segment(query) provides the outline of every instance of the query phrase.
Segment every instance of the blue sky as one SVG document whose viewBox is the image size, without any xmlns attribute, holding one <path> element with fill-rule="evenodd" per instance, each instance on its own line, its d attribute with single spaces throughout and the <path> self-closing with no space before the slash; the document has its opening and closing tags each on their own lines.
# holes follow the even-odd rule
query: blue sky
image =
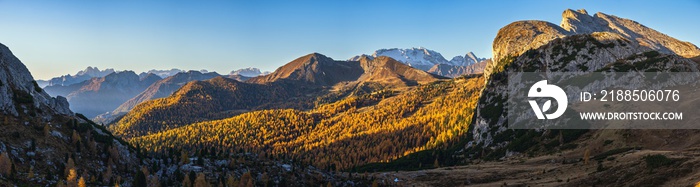
<svg viewBox="0 0 700 187">
<path fill-rule="evenodd" d="M 682 40 L 700 44 L 698 17 L 699 1 L 549 1 L 486 1 L 482 2 L 460 1 L 125 1 L 0 1 L 0 42 L 8 46 L 27 66 L 37 80 L 76 72 L 88 66 L 141 72 L 151 69 L 206 69 L 224 74 L 238 68 L 255 67 L 270 71 L 302 55 L 318 52 L 335 59 L 346 59 L 358 54 L 369 53 L 381 48 L 394 48 L 425 47 L 442 53 L 447 59 L 472 51 L 479 57 L 490 57 L 492 42 L 499 28 L 514 21 L 536 19 L 560 24 L 562 10 L 585 8 L 591 14 L 601 12 L 635 20 L 645 25 Z"/>
</svg>

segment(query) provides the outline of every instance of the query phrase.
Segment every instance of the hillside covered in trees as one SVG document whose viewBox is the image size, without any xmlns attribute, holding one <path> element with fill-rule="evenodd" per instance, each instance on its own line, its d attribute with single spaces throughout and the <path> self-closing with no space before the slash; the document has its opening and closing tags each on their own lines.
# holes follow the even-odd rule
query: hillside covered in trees
<svg viewBox="0 0 700 187">
<path fill-rule="evenodd" d="M 174 147 L 189 150 L 217 150 L 227 152 L 248 152 L 275 159 L 290 159 L 321 168 L 332 170 L 344 170 L 370 163 L 391 161 L 409 154 L 429 149 L 443 148 L 464 138 L 468 129 L 479 94 L 484 82 L 481 76 L 459 78 L 447 81 L 440 81 L 418 86 L 411 90 L 400 92 L 384 90 L 348 97 L 335 102 L 319 105 L 310 110 L 281 109 L 263 110 L 245 113 L 230 118 L 196 123 L 153 134 L 132 138 L 130 142 L 150 152 L 161 154 Z"/>
</svg>

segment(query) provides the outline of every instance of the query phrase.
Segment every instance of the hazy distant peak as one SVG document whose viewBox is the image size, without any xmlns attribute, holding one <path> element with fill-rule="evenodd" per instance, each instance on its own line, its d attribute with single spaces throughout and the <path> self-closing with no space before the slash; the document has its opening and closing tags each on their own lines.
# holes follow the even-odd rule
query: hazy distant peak
<svg viewBox="0 0 700 187">
<path fill-rule="evenodd" d="M 160 76 L 161 78 L 165 78 L 176 74 L 181 72 L 185 72 L 186 71 L 175 68 L 173 68 L 169 70 L 159 70 L 153 69 L 142 73 L 138 75 L 141 77 L 143 77 L 150 73 Z"/>
<path fill-rule="evenodd" d="M 100 70 L 96 67 L 89 66 L 84 70 L 79 71 L 74 75 L 78 76 L 87 75 L 91 77 L 101 77 L 115 72 L 115 70 L 110 68 L 106 69 L 102 71 Z"/>
</svg>

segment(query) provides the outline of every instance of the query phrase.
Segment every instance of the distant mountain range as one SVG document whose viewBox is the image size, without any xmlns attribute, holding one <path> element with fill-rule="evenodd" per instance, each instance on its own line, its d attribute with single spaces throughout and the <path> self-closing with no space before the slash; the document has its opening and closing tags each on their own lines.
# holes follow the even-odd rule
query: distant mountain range
<svg viewBox="0 0 700 187">
<path fill-rule="evenodd" d="M 155 82 L 163 79 L 154 74 L 149 74 L 142 78 L 132 71 L 123 71 L 110 74 L 103 77 L 98 77 L 79 83 L 67 86 L 58 85 L 48 86 L 44 88 L 49 94 L 57 96 L 65 96 L 71 104 L 71 110 L 81 113 L 91 118 L 99 114 L 112 110 L 131 98 L 140 93 L 146 88 Z"/>
<path fill-rule="evenodd" d="M 473 66 L 471 66 L 486 60 L 486 58 L 478 58 L 474 53 L 469 52 L 463 56 L 456 56 L 448 61 L 438 52 L 421 47 L 417 48 L 400 49 L 398 48 L 380 49 L 376 51 L 371 55 L 364 54 L 355 56 L 347 60 L 356 61 L 362 58 L 375 58 L 381 56 L 385 56 L 390 57 L 398 61 L 406 64 L 412 67 L 419 69 L 442 76 L 450 77 L 454 77 L 466 74 L 470 74 L 481 73 L 483 70 L 484 64 Z"/>
<path fill-rule="evenodd" d="M 221 76 L 215 72 L 207 73 L 202 73 L 198 71 L 189 71 L 187 72 L 181 72 L 157 81 L 150 85 L 137 95 L 120 104 L 117 108 L 110 112 L 103 113 L 95 117 L 94 120 L 99 123 L 108 123 L 120 116 L 131 110 L 132 108 L 141 103 L 150 100 L 168 96 L 187 83 L 191 81 L 198 81 L 210 79 L 219 76 Z"/>
<path fill-rule="evenodd" d="M 242 69 L 236 70 L 230 72 L 229 75 L 233 75 L 234 76 L 238 75 L 246 77 L 255 77 L 257 76 L 270 74 L 270 72 L 269 71 L 261 72 L 261 70 L 257 68 L 246 68 Z"/>
<path fill-rule="evenodd" d="M 88 67 L 72 76 L 68 75 L 54 78 L 46 82 L 44 89 L 52 96 L 62 96 L 66 97 L 71 105 L 72 110 L 85 115 L 90 118 L 93 118 L 98 122 L 103 123 L 109 122 L 115 114 L 122 114 L 129 110 L 135 105 L 143 101 L 167 96 L 189 81 L 209 79 L 220 75 L 214 72 L 210 73 L 206 70 L 194 71 L 184 71 L 179 69 L 163 70 L 150 70 L 137 75 L 132 71 L 116 71 L 112 69 L 100 70 L 95 67 Z M 246 80 L 251 77 L 240 75 L 257 76 L 263 74 L 256 68 L 248 68 L 234 71 L 239 73 L 232 75 L 227 75 L 227 77 L 237 80 Z M 100 118 L 94 118 L 99 114 Z M 36 82 L 40 84 L 41 80 Z"/>
<path fill-rule="evenodd" d="M 375 66 L 379 64 L 388 63 L 383 65 L 394 69 L 389 71 L 401 71 L 407 76 L 422 76 L 431 77 L 424 72 L 418 71 L 403 72 L 405 69 L 395 69 L 400 67 L 396 62 L 404 64 L 437 75 L 447 77 L 455 77 L 467 74 L 481 73 L 488 62 L 470 52 L 463 56 L 457 56 L 448 61 L 444 59 L 440 53 L 423 48 L 399 49 L 378 49 L 372 56 L 362 55 L 354 57 L 347 61 L 336 61 L 319 54 L 309 55 L 310 59 L 293 61 L 274 72 L 263 72 L 257 68 L 246 68 L 232 71 L 225 77 L 239 81 L 262 84 L 273 82 L 281 78 L 287 81 L 295 80 L 306 82 L 300 87 L 306 87 L 308 83 L 318 86 L 334 86 L 338 83 L 345 82 L 352 84 L 345 87 L 362 85 L 371 82 L 377 83 L 381 82 L 384 86 L 397 87 L 415 85 L 426 80 L 421 78 L 414 80 L 410 77 L 396 76 L 396 72 L 365 72 L 374 69 L 360 66 L 365 65 Z M 83 114 L 99 123 L 109 123 L 123 115 L 142 102 L 168 96 L 187 83 L 193 81 L 200 81 L 222 76 L 214 72 L 210 73 L 206 70 L 194 71 L 186 71 L 174 68 L 169 70 L 151 70 L 140 73 L 136 77 L 134 72 L 128 71 L 119 72 L 112 69 L 100 70 L 95 67 L 89 67 L 73 76 L 67 75 L 48 80 L 45 89 L 49 95 L 66 97 L 71 104 L 72 110 Z M 298 63 L 308 62 L 314 66 L 306 66 Z"/>
<path fill-rule="evenodd" d="M 43 88 L 43 87 L 55 85 L 67 86 L 73 84 L 82 82 L 94 77 L 103 77 L 107 75 L 115 72 L 115 70 L 110 68 L 111 69 L 100 70 L 96 67 L 88 67 L 84 70 L 79 71 L 74 75 L 65 75 L 58 77 L 53 78 L 49 80 L 37 80 L 38 85 Z"/>
<path fill-rule="evenodd" d="M 101 70 L 96 67 L 89 66 L 86 69 L 78 71 L 75 75 L 70 75 L 70 74 L 52 78 L 48 80 L 37 80 L 38 85 L 43 88 L 47 86 L 58 85 L 67 86 L 73 84 L 79 83 L 90 79 L 94 77 L 103 77 L 109 74 L 118 72 L 111 68 Z M 144 72 L 138 74 L 139 78 L 143 78 L 149 74 L 154 74 L 162 78 L 166 78 L 182 72 L 188 72 L 185 70 L 174 68 L 169 70 L 158 70 L 154 69 Z M 230 75 L 240 75 L 246 77 L 253 77 L 266 74 L 270 72 L 262 72 L 257 68 L 243 68 L 231 72 Z M 194 70 L 203 73 L 209 73 L 209 71 L 203 69 L 201 70 Z"/>
</svg>

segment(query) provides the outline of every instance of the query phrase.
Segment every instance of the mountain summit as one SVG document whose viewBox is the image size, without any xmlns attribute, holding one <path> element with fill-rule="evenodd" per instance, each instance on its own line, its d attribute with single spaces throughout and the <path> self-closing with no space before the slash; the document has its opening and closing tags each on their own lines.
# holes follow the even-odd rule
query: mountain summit
<svg viewBox="0 0 700 187">
<path fill-rule="evenodd" d="M 535 20 L 519 21 L 511 23 L 500 29 L 493 43 L 493 52 L 494 56 L 493 63 L 489 64 L 484 71 L 486 77 L 488 78 L 495 68 L 503 65 L 503 59 L 520 55 L 526 51 L 532 49 L 536 49 L 544 45 L 557 38 L 562 38 L 574 35 L 589 34 L 593 34 L 601 40 L 623 40 L 630 41 L 634 44 L 667 54 L 675 54 L 687 58 L 697 58 L 700 54 L 700 48 L 691 43 L 679 40 L 645 26 L 635 21 L 599 12 L 591 17 L 586 10 L 582 9 L 575 11 L 567 8 L 562 14 L 562 21 L 560 26 L 544 21 Z"/>
<path fill-rule="evenodd" d="M 279 68 L 272 73 L 264 76 L 254 77 L 247 81 L 253 83 L 265 83 L 274 82 L 279 80 L 296 81 L 300 81 L 319 86 L 330 86 L 343 81 L 350 81 L 360 76 L 361 72 L 358 64 L 346 61 L 337 61 L 318 53 L 312 53 L 298 58 Z"/>
</svg>

